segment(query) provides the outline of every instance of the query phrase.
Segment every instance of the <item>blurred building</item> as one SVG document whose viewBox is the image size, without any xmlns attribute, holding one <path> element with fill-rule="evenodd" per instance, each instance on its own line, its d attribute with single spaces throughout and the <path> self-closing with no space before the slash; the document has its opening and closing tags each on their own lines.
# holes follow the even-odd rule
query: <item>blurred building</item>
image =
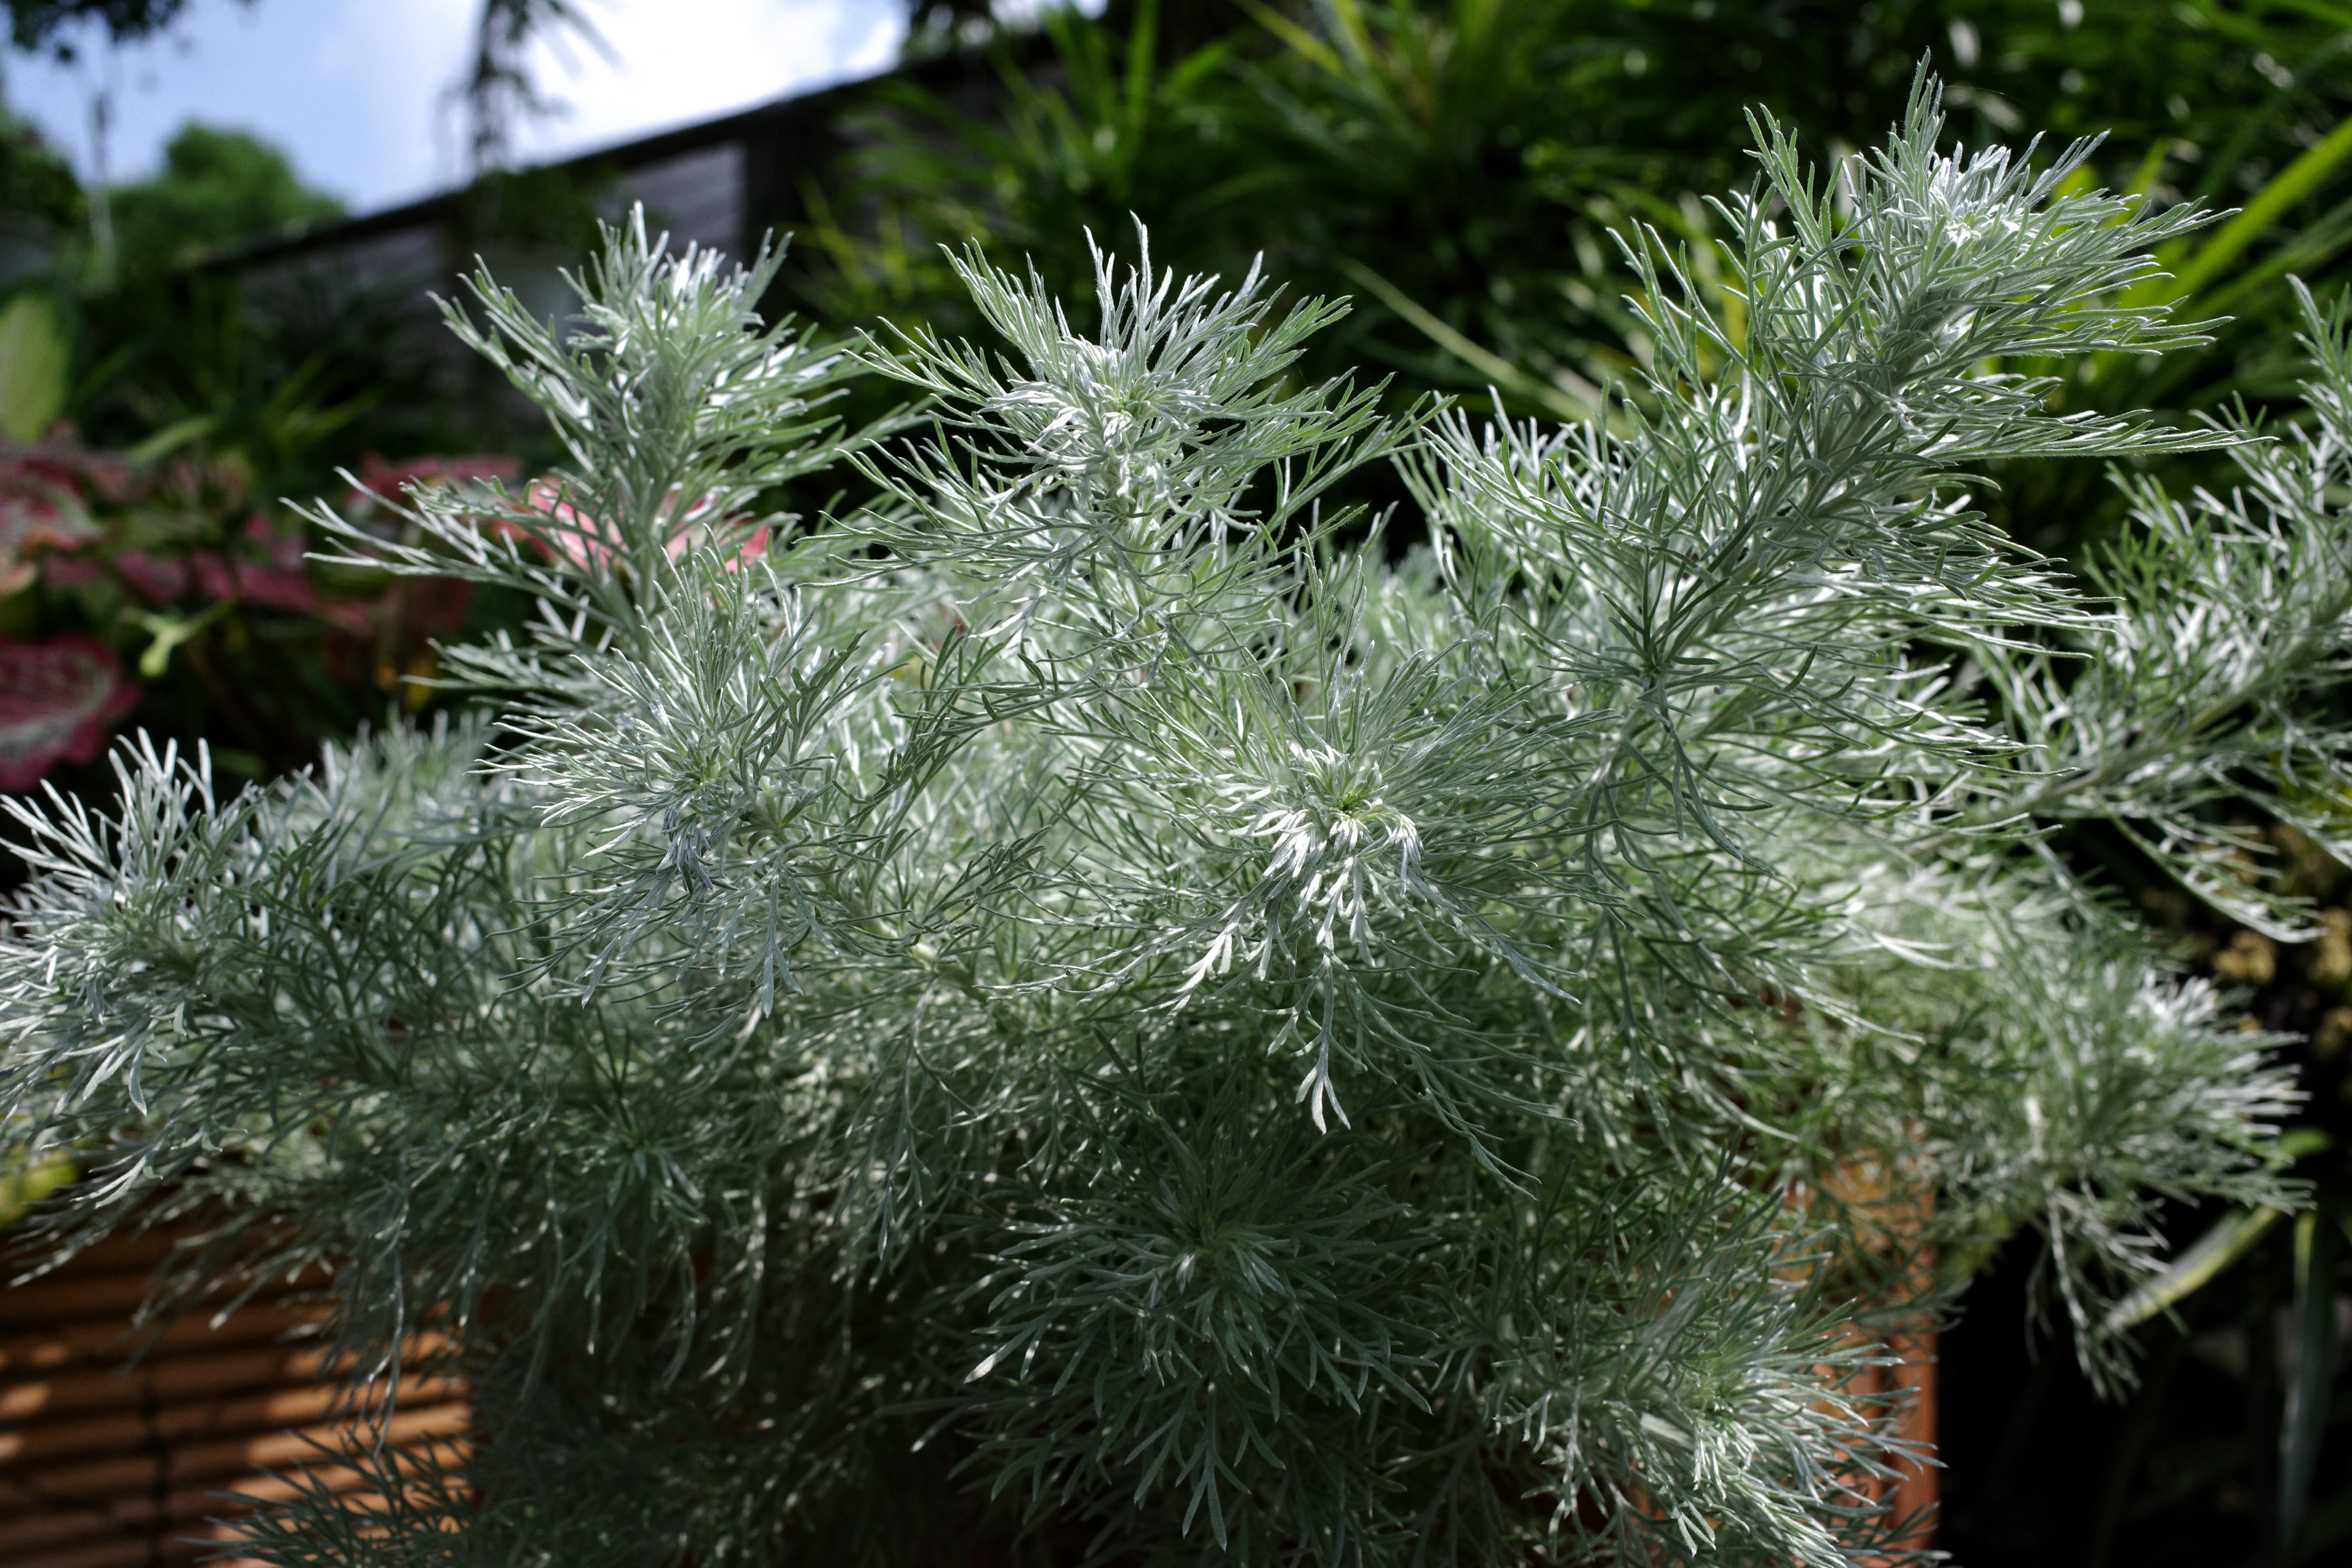
<svg viewBox="0 0 2352 1568">
<path fill-rule="evenodd" d="M 877 77 L 770 103 L 449 191 L 385 210 L 242 243 L 197 264 L 206 271 L 233 273 L 256 290 L 323 282 L 401 294 L 429 312 L 428 292 L 449 296 L 478 255 L 536 311 L 559 313 L 571 300 L 555 269 L 578 263 L 594 217 L 617 218 L 641 201 L 654 227 L 669 232 L 675 247 L 692 243 L 748 258 L 769 230 L 791 230 L 810 217 L 808 195 L 824 183 L 860 138 L 860 118 L 883 110 L 896 89 L 917 86 L 967 111 L 985 111 L 1001 89 L 988 61 L 970 54 L 948 54 L 908 64 Z"/>
</svg>

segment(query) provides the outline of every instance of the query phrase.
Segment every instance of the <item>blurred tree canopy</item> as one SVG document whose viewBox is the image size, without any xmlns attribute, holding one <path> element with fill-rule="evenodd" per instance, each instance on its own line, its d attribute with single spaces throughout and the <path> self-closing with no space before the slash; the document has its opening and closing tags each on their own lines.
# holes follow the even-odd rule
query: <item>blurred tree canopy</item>
<svg viewBox="0 0 2352 1568">
<path fill-rule="evenodd" d="M 80 222 L 83 195 L 68 163 L 29 125 L 0 112 L 0 214 L 19 221 L 27 219 L 60 231 Z"/>
<path fill-rule="evenodd" d="M 65 60 L 75 58 L 74 34 L 82 23 L 96 23 L 113 42 L 125 42 L 147 37 L 167 27 L 185 8 L 189 0 L 7 0 L 13 43 L 19 50 L 46 50 Z M 254 0 L 239 0 L 240 4 L 251 5 Z"/>
<path fill-rule="evenodd" d="M 118 188 L 111 195 L 121 267 L 126 274 L 158 270 L 192 258 L 215 247 L 291 226 L 339 218 L 346 210 L 338 199 L 304 184 L 281 150 L 247 132 L 190 121 L 166 145 L 163 168 L 152 178 Z"/>
</svg>

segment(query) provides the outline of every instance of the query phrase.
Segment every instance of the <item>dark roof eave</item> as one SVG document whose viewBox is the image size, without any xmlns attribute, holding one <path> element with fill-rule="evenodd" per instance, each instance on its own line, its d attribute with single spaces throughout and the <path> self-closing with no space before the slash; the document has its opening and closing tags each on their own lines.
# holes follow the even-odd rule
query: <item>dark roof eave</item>
<svg viewBox="0 0 2352 1568">
<path fill-rule="evenodd" d="M 959 51 L 901 64 L 890 69 L 810 92 L 776 99 L 720 118 L 682 126 L 627 142 L 580 153 L 540 167 L 563 171 L 638 168 L 738 139 L 749 131 L 803 120 L 825 120 L 857 99 L 898 81 L 932 89 L 972 72 L 985 57 Z M 443 219 L 467 187 L 460 186 L 396 206 L 351 218 L 252 237 L 226 245 L 183 265 L 187 271 L 234 270 L 397 232 Z M 1020 53 L 1034 44 L 1033 37 L 1006 40 Z"/>
</svg>

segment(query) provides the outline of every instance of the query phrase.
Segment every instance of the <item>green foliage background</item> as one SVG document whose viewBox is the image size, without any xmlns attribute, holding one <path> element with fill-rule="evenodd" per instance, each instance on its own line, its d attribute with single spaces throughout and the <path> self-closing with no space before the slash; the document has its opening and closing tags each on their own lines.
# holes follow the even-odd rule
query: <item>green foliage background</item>
<svg viewBox="0 0 2352 1568">
<path fill-rule="evenodd" d="M 1454 331 L 1545 381 L 1622 375 L 1629 352 L 1622 263 L 1609 229 L 1639 220 L 1695 239 L 1710 229 L 1696 195 L 1748 182 L 1744 113 L 1759 105 L 1803 128 L 1818 156 L 1871 143 L 1896 119 L 1912 68 L 1927 53 L 1951 82 L 1955 137 L 1979 146 L 2033 131 L 2109 138 L 2092 167 L 2098 184 L 2171 200 L 2242 201 L 2335 130 L 2352 102 L 2337 61 L 2352 16 L 2322 5 L 2054 5 L 2046 0 L 1886 0 L 1857 5 L 1792 0 L 1465 0 L 1437 5 L 1328 0 L 1286 7 L 1139 0 L 1098 23 L 1049 15 L 1052 61 L 1024 75 L 1005 63 L 1013 107 L 1002 122 L 959 113 L 940 98 L 909 90 L 844 172 L 871 219 L 840 227 L 808 286 L 834 319 L 961 310 L 933 246 L 971 237 L 1032 258 L 1057 289 L 1085 277 L 1081 226 L 1116 235 L 1132 212 L 1160 235 L 1171 266 L 1239 275 L 1254 254 L 1301 292 L 1366 294 L 1366 268 Z M 1416 380 L 1475 394 L 1489 380 L 1372 292 L 1355 319 L 1318 352 L 1328 363 L 1391 364 Z M 2323 266 L 2343 237 L 2325 184 L 2275 217 Z"/>
</svg>

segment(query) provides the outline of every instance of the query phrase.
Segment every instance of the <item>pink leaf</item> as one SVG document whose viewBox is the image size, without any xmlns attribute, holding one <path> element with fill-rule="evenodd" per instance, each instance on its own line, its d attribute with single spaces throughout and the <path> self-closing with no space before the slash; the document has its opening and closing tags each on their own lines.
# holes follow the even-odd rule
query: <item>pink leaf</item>
<svg viewBox="0 0 2352 1568">
<path fill-rule="evenodd" d="M 37 579 L 39 570 L 29 558 L 37 550 L 70 550 L 101 536 L 73 489 L 23 463 L 0 463 L 0 597 L 20 591 Z"/>
<path fill-rule="evenodd" d="M 119 503 L 131 500 L 142 486 L 139 472 L 120 455 L 94 451 L 71 439 L 55 439 L 39 443 L 19 443 L 0 438 L 0 468 L 27 472 L 106 501 Z"/>
<path fill-rule="evenodd" d="M 584 573 L 610 567 L 614 552 L 605 542 L 609 532 L 600 521 L 562 500 L 561 481 L 551 477 L 532 479 L 525 493 L 525 505 L 547 516 L 558 526 L 545 531 L 538 541 L 543 552 L 562 558 Z M 666 551 L 671 560 L 679 560 L 709 533 L 724 540 L 730 531 L 746 529 L 748 518 L 714 518 L 715 498 L 706 494 L 680 511 L 681 492 L 674 488 L 665 498 L 656 516 L 669 535 Z M 770 528 L 760 524 L 737 538 L 735 555 L 728 563 L 730 571 L 741 561 L 765 555 Z M 512 535 L 524 531 L 509 523 L 499 521 L 492 526 L 499 534 Z"/>
<path fill-rule="evenodd" d="M 47 562 L 42 568 L 42 574 L 52 588 L 65 589 L 83 586 L 101 581 L 105 578 L 104 568 L 96 561 L 79 557 L 56 557 Z"/>
<path fill-rule="evenodd" d="M 299 571 L 289 572 L 240 564 L 236 567 L 236 592 L 246 603 L 298 615 L 311 616 L 321 614 L 324 602 L 314 584 Z"/>
<path fill-rule="evenodd" d="M 117 555 L 112 563 L 117 573 L 152 603 L 164 604 L 177 599 L 187 588 L 188 564 L 180 559 L 155 556 L 142 551 L 127 551 Z"/>
<path fill-rule="evenodd" d="M 26 790 L 60 760 L 86 763 L 97 757 L 112 726 L 138 702 L 140 689 L 123 681 L 121 665 L 110 648 L 89 636 L 68 633 L 34 645 L 0 641 L 0 790 Z"/>
<path fill-rule="evenodd" d="M 101 532 L 73 489 L 23 464 L 0 465 L 0 552 L 11 555 L 26 552 L 37 545 L 68 550 L 100 537 Z"/>
<path fill-rule="evenodd" d="M 237 584 L 230 563 L 215 552 L 200 552 L 190 557 L 187 563 L 193 574 L 198 595 L 206 601 L 237 597 Z"/>
<path fill-rule="evenodd" d="M 300 573 L 306 555 L 305 540 L 298 533 L 287 533 L 273 527 L 265 514 L 256 511 L 247 516 L 245 530 L 246 539 L 259 551 L 272 567 L 280 572 Z"/>
<path fill-rule="evenodd" d="M 510 483 L 520 476 L 520 460 L 508 456 L 481 454 L 446 458 L 425 458 L 394 464 L 372 454 L 362 460 L 359 479 L 365 489 L 382 497 L 396 497 L 408 483 L 431 484 L 457 479 L 492 479 Z"/>
</svg>

